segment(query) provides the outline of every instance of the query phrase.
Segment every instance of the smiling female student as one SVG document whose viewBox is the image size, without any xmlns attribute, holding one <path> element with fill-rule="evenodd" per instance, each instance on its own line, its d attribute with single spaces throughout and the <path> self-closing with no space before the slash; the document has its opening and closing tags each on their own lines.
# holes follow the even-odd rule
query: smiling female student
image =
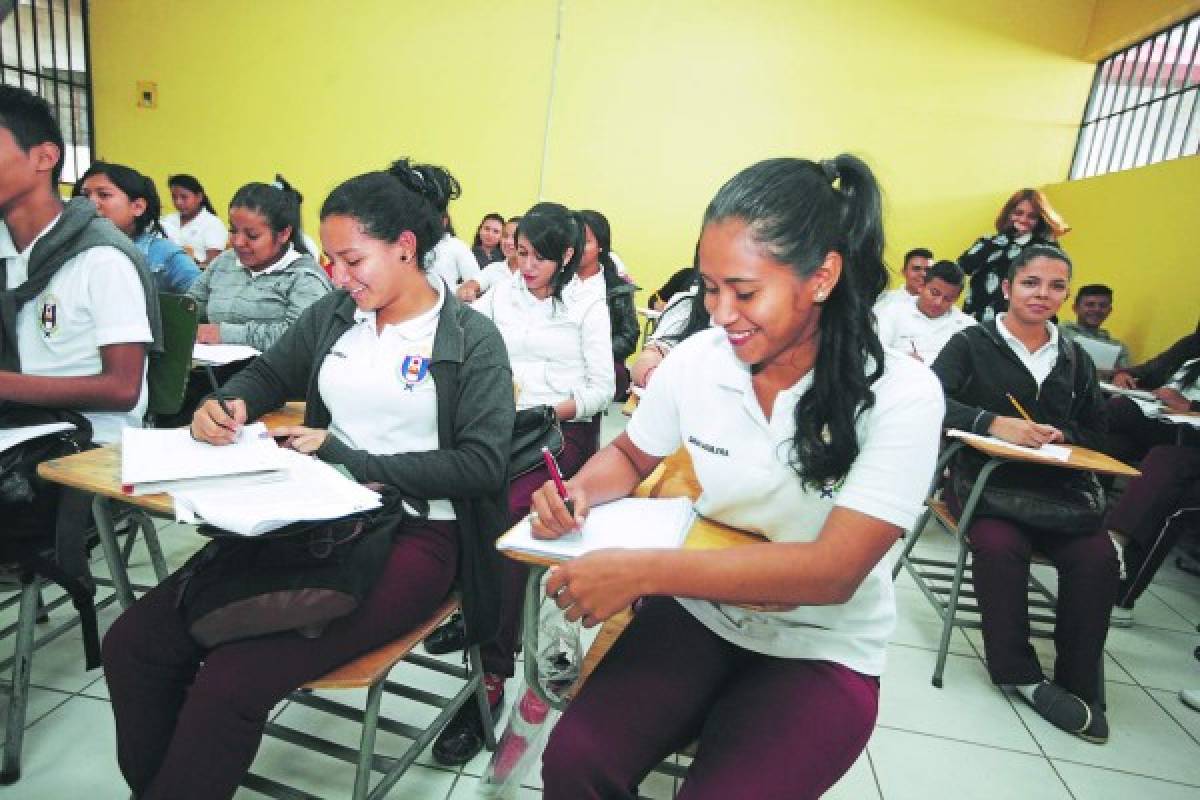
<svg viewBox="0 0 1200 800">
<path fill-rule="evenodd" d="M 240 188 L 231 200 L 229 209 L 231 249 L 220 255 L 191 287 L 189 294 L 198 301 L 201 321 L 197 334 L 197 342 L 249 345 L 263 352 L 276 342 L 307 307 L 329 291 L 331 284 L 303 243 L 298 195 L 285 183 L 272 183 L 250 183 Z"/>
<path fill-rule="evenodd" d="M 229 232 L 217 215 L 202 185 L 194 176 L 187 174 L 177 174 L 167 178 L 173 204 L 178 211 L 162 218 L 161 224 L 166 236 L 181 246 L 203 269 L 225 250 Z"/>
<path fill-rule="evenodd" d="M 495 322 L 505 340 L 512 366 L 519 410 L 548 405 L 560 421 L 565 445 L 557 460 L 564 474 L 570 476 L 595 452 L 599 435 L 599 414 L 607 407 L 614 385 L 607 307 L 600 293 L 582 293 L 568 297 L 563 293 L 579 266 L 584 244 L 583 222 L 580 215 L 556 203 L 538 203 L 521 218 L 517 230 L 518 273 L 495 287 L 473 306 Z M 503 565 L 500 630 L 496 639 L 481 650 L 489 699 L 494 707 L 502 701 L 504 678 L 512 676 L 521 634 L 521 616 L 527 567 L 506 558 Z M 482 748 L 482 730 L 477 709 L 469 703 L 435 742 L 433 754 L 444 765 L 467 763 Z M 546 467 L 539 467 L 511 481 L 509 492 L 510 521 L 516 522 L 528 512 L 531 492 L 551 478 Z M 440 637 L 453 639 L 452 628 Z"/>
<path fill-rule="evenodd" d="M 967 533 L 973 557 L 973 570 L 988 669 L 995 685 L 1013 688 L 1049 722 L 1093 743 L 1107 741 L 1108 725 L 1101 708 L 1100 659 L 1119 580 L 1114 545 L 1102 529 L 1075 536 L 993 516 L 977 515 Z M 1065 253 L 1049 245 L 1031 245 L 1014 259 L 1002 287 L 1009 310 L 992 320 L 965 329 L 951 337 L 931 366 L 946 391 L 946 427 L 996 437 L 1031 448 L 1058 441 L 1101 450 L 1105 437 L 1104 408 L 1091 358 L 1078 344 L 1062 338 L 1051 321 L 1068 295 L 1072 266 Z M 1055 641 L 1057 654 L 1053 682 L 1047 681 L 1029 639 L 1027 592 L 1031 553 L 1035 549 L 1049 558 L 1059 572 Z M 1016 471 L 1065 484 L 1085 475 L 1072 470 L 1019 465 L 999 471 L 994 481 L 1009 480 Z M 967 458 L 954 467 L 968 473 L 978 471 L 983 459 Z M 956 514 L 965 499 L 949 491 L 947 500 Z M 1023 419 L 1012 398 L 1033 418 Z"/>
<path fill-rule="evenodd" d="M 571 617 L 591 626 L 644 597 L 632 622 L 575 698 L 551 735 L 543 763 L 544 795 L 551 800 L 636 797 L 638 783 L 661 759 L 698 737 L 700 746 L 678 798 L 817 797 L 834 784 L 862 752 L 874 726 L 886 644 L 895 620 L 894 596 L 885 554 L 917 517 L 934 467 L 943 404 L 930 371 L 908 358 L 886 356 L 873 331 L 869 310 L 886 282 L 879 190 L 868 167 L 851 155 L 819 163 L 791 158 L 764 161 L 742 171 L 721 188 L 706 210 L 700 241 L 699 270 L 714 327 L 680 343 L 660 365 L 625 433 L 590 460 L 566 486 L 578 512 L 573 518 L 550 485 L 533 495 L 535 534 L 552 539 L 578 526 L 590 507 L 625 496 L 666 456 L 686 446 L 703 490 L 696 509 L 711 519 L 765 536 L 769 542 L 721 551 L 600 550 L 553 570 L 546 590 Z"/>
<path fill-rule="evenodd" d="M 494 262 L 501 260 L 505 257 L 502 251 L 501 242 L 505 221 L 503 216 L 495 212 L 490 212 L 484 216 L 478 228 L 473 241 L 472 253 L 476 258 L 478 265 L 481 269 Z"/>
<path fill-rule="evenodd" d="M 147 266 L 154 277 L 157 289 L 163 292 L 184 293 L 195 281 L 201 272 L 192 259 L 179 245 L 167 239 L 158 221 L 161 207 L 156 188 L 151 180 L 135 170 L 123 165 L 95 161 L 75 185 L 74 196 L 82 195 L 92 202 L 100 215 L 108 219 L 130 238 L 146 257 Z"/>
<path fill-rule="evenodd" d="M 423 257 L 442 235 L 441 220 L 414 168 L 400 160 L 388 170 L 352 178 L 334 190 L 323 205 L 321 234 L 340 289 L 322 298 L 267 352 L 225 386 L 233 419 L 211 399 L 197 411 L 191 429 L 195 437 L 214 444 L 228 444 L 242 425 L 294 396 L 308 396 L 304 425 L 284 429 L 295 449 L 346 467 L 357 481 L 386 483 L 407 496 L 429 501 L 428 516 L 408 518 L 394 542 L 385 571 L 360 609 L 331 623 L 316 640 L 289 633 L 231 642 L 205 652 L 189 636 L 176 607 L 177 578 L 173 576 L 141 598 L 115 622 L 105 639 L 105 670 L 117 724 L 118 757 L 124 777 L 140 800 L 231 798 L 254 757 L 269 710 L 295 688 L 358 655 L 404 634 L 431 614 L 458 579 L 470 643 L 490 639 L 497 623 L 499 563 L 492 542 L 506 525 L 505 481 L 514 413 L 511 376 L 503 340 L 490 321 L 459 303 L 439 279 L 422 269 Z"/>
</svg>

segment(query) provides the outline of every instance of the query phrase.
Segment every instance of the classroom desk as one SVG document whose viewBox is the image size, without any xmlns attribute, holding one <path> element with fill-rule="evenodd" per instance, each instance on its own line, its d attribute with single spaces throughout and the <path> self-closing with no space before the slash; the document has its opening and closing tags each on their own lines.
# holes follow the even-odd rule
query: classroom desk
<svg viewBox="0 0 1200 800">
<path fill-rule="evenodd" d="M 120 446 L 112 444 L 44 462 L 38 466 L 38 475 L 46 480 L 90 493 L 93 497 L 92 511 L 99 539 L 109 566 L 115 592 L 124 609 L 133 603 L 134 596 L 113 531 L 113 501 L 118 502 L 155 516 L 174 517 L 174 507 L 170 496 L 162 493 L 138 496 L 122 493 L 120 477 Z M 261 419 L 269 429 L 303 422 L 304 402 L 290 402 L 280 409 L 264 415 Z M 156 540 L 148 539 L 147 546 L 158 574 L 165 573 L 165 562 Z"/>
<path fill-rule="evenodd" d="M 548 697 L 540 686 L 537 671 L 539 609 L 542 601 L 541 578 L 547 569 L 559 563 L 560 559 L 504 550 L 505 557 L 530 565 L 530 574 L 526 584 L 522 636 L 526 683 L 543 701 L 561 710 L 567 701 Z M 700 489 L 690 457 L 683 447 L 665 459 L 633 492 L 634 497 L 689 497 L 694 501 L 699 497 Z M 715 521 L 697 517 L 682 546 L 686 549 L 707 550 L 740 546 L 766 542 L 762 537 L 732 528 Z M 605 621 L 592 646 L 586 654 L 579 679 L 568 695 L 572 697 L 630 621 L 632 614 L 627 610 Z"/>
</svg>

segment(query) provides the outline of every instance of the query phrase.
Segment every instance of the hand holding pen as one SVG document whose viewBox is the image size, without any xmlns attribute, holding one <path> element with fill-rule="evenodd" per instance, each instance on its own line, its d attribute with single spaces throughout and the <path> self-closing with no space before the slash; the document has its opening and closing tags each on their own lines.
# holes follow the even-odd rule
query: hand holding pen
<svg viewBox="0 0 1200 800">
<path fill-rule="evenodd" d="M 570 491 L 554 458 L 547 448 L 543 448 L 542 453 L 551 478 L 531 496 L 530 522 L 534 538 L 554 539 L 582 527 L 588 510 L 588 505 L 583 489 L 573 486 Z"/>
<path fill-rule="evenodd" d="M 989 430 L 992 435 L 1014 444 L 1035 448 L 1054 442 L 1060 442 L 1064 440 L 1062 432 L 1053 426 L 1035 422 L 1011 393 L 1005 395 L 1021 418 L 998 416 L 994 419 Z"/>
<path fill-rule="evenodd" d="M 203 403 L 195 412 L 190 430 L 194 439 L 216 445 L 229 444 L 236 441 L 248 417 L 245 403 L 240 399 L 228 397 L 220 389 L 211 366 L 204 367 L 214 390 L 214 396 Z"/>
</svg>

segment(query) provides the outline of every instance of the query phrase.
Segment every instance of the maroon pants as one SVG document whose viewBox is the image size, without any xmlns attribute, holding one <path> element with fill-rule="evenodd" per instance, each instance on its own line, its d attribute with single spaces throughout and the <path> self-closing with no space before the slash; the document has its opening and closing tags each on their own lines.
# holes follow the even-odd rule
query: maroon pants
<svg viewBox="0 0 1200 800">
<path fill-rule="evenodd" d="M 1027 588 L 1032 554 L 1035 549 L 1050 560 L 1059 573 L 1054 639 L 1056 647 L 1054 682 L 1091 704 L 1102 698 L 1099 664 L 1108 628 L 1109 615 L 1118 589 L 1118 564 L 1113 544 L 1104 530 L 1081 536 L 1067 536 L 1051 531 L 1041 531 L 998 518 L 975 517 L 967 534 L 973 558 L 973 580 L 980 612 L 987 665 L 992 681 L 999 685 L 1020 685 L 1041 682 L 1045 677 L 1030 641 Z M 958 516 L 962 506 L 952 492 L 946 492 L 949 507 Z"/>
<path fill-rule="evenodd" d="M 505 557 L 502 564 L 500 624 L 496 638 L 481 647 L 481 659 L 486 673 L 511 677 L 515 671 L 515 657 L 520 648 L 522 615 L 525 587 L 529 571 L 527 565 Z M 562 423 L 564 448 L 557 461 L 565 478 L 571 478 L 596 451 L 600 427 L 600 415 L 589 421 Z M 510 524 L 514 524 L 529 513 L 532 493 L 551 479 L 549 472 L 544 466 L 512 480 L 509 489 Z"/>
<path fill-rule="evenodd" d="M 819 797 L 851 767 L 867 744 L 877 716 L 879 681 L 832 662 L 776 658 L 747 651 L 712 633 L 672 598 L 649 597 L 553 730 L 542 762 L 546 800 L 636 798 L 639 782 L 668 755 L 698 738 L 699 746 L 691 770 L 677 797 L 681 800 L 745 798 L 791 800 Z"/>
<path fill-rule="evenodd" d="M 1126 577 L 1121 585 L 1117 603 L 1130 609 L 1144 591 L 1185 528 L 1188 516 L 1196 517 L 1200 511 L 1200 447 L 1165 445 L 1152 448 L 1140 465 L 1141 475 L 1130 482 L 1120 500 L 1109 512 L 1105 528 L 1125 534 L 1129 538 L 1125 546 Z"/>
<path fill-rule="evenodd" d="M 169 579 L 147 593 L 117 619 L 103 641 L 103 662 L 116 723 L 118 759 L 123 775 L 138 799 L 209 800 L 232 797 L 255 756 L 269 711 L 293 690 L 357 656 L 401 636 L 426 619 L 449 592 L 456 573 L 458 538 L 454 523 L 421 521 L 408 524 L 394 545 L 385 572 L 360 610 L 334 622 L 315 640 L 288 633 L 228 643 L 205 652 L 190 638 L 175 604 L 175 580 Z"/>
</svg>

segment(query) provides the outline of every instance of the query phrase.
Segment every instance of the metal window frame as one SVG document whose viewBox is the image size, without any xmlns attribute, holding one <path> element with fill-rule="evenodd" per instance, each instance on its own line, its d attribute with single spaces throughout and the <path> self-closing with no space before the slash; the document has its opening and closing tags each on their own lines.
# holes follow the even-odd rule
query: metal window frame
<svg viewBox="0 0 1200 800">
<path fill-rule="evenodd" d="M 1133 43 L 1100 61 L 1095 69 L 1091 88 L 1080 120 L 1075 147 L 1068 173 L 1068 180 L 1088 178 L 1197 154 L 1200 144 L 1187 145 L 1199 123 L 1200 106 L 1200 12 Z M 1178 55 L 1166 70 L 1167 54 L 1173 51 Z M 1160 55 L 1157 66 L 1150 68 L 1156 53 Z M 1188 47 L 1189 32 L 1194 34 Z"/>
<path fill-rule="evenodd" d="M 63 135 L 65 146 L 71 150 L 74 175 L 67 171 L 67 152 L 63 153 L 63 180 L 69 182 L 81 175 L 95 159 L 95 137 L 93 87 L 91 73 L 90 11 L 89 0 L 32 0 L 24 4 L 18 0 L 0 25 L 15 34 L 15 53 L 7 52 L 0 36 L 0 83 L 24 87 L 29 85 L 50 104 Z M 49 66 L 42 62 L 46 26 L 49 33 Z M 48 24 L 39 30 L 38 9 L 46 11 Z M 78 32 L 72 21 L 72 11 L 77 9 L 83 30 Z M 71 44 L 77 32 L 82 34 L 82 54 Z M 57 46 L 60 33 L 65 41 L 65 52 Z M 77 157 L 86 148 L 86 161 Z M 55 21 L 58 14 L 62 15 L 61 26 Z M 65 60 L 65 70 L 59 66 Z"/>
</svg>

